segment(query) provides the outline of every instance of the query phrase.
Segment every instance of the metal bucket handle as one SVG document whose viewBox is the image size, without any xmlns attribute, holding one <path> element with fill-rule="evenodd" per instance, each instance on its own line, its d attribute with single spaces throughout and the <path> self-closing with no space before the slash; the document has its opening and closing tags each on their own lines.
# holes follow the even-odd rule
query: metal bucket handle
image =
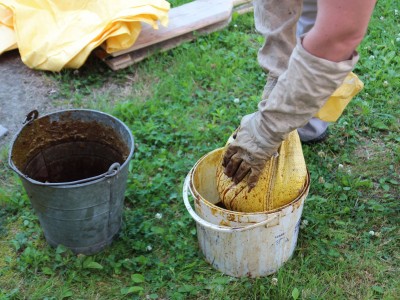
<svg viewBox="0 0 400 300">
<path fill-rule="evenodd" d="M 26 119 L 24 120 L 23 124 L 31 123 L 33 121 L 38 118 L 39 114 L 39 112 L 37 110 L 33 110 L 26 115 Z"/>
<path fill-rule="evenodd" d="M 188 198 L 189 190 L 190 179 L 193 169 L 188 173 L 185 179 L 183 187 L 183 195 L 184 203 L 188 212 L 195 221 L 204 227 L 220 232 L 230 233 L 247 231 L 253 229 L 266 225 L 277 219 L 279 224 L 279 214 L 276 214 L 272 217 L 258 223 L 243 227 L 230 227 L 226 226 L 216 225 L 205 220 L 198 215 L 196 213 L 192 207 L 190 203 Z"/>
<path fill-rule="evenodd" d="M 119 172 L 120 168 L 120 164 L 118 163 L 114 163 L 109 167 L 108 171 L 102 174 L 92 177 L 86 178 L 79 180 L 75 181 L 61 182 L 49 183 L 37 181 L 31 178 L 26 175 L 21 175 L 28 179 L 29 177 L 29 181 L 37 185 L 48 186 L 66 186 L 80 184 L 91 182 L 100 179 L 105 178 L 109 178 L 114 176 Z M 18 173 L 20 173 L 18 169 L 15 165 L 12 160 L 11 155 L 9 157 L 9 164 L 12 169 Z"/>
</svg>

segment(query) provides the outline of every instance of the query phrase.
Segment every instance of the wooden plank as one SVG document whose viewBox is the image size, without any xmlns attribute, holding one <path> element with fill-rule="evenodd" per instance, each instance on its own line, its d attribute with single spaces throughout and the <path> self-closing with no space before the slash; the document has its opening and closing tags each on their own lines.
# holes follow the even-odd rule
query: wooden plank
<svg viewBox="0 0 400 300">
<path fill-rule="evenodd" d="M 169 23 L 167 27 L 160 26 L 159 30 L 154 30 L 149 24 L 143 24 L 138 38 L 132 47 L 116 52 L 109 54 L 114 57 L 153 45 L 200 29 L 225 20 L 229 19 L 233 8 L 232 0 L 197 0 L 171 9 L 169 12 Z"/>
<path fill-rule="evenodd" d="M 251 4 L 252 2 L 252 0 L 233 0 L 233 5 L 234 7 L 244 4 Z"/>
<path fill-rule="evenodd" d="M 252 12 L 254 10 L 252 2 L 246 1 L 250 3 L 244 3 L 240 5 L 234 7 L 234 11 L 238 13 L 239 14 L 244 14 L 250 12 Z"/>
<path fill-rule="evenodd" d="M 229 25 L 232 11 L 242 14 L 253 10 L 252 0 L 233 0 L 233 4 L 234 6 L 228 18 L 216 23 L 204 26 L 195 30 L 181 34 L 165 40 L 163 39 L 158 42 L 154 41 L 147 46 L 138 48 L 134 50 L 128 49 L 125 51 L 120 51 L 118 57 L 115 52 L 113 55 L 108 54 L 102 47 L 95 50 L 95 54 L 107 64 L 114 71 L 122 69 L 141 61 L 154 54 L 154 53 L 167 51 L 180 45 L 181 44 L 194 40 L 198 36 L 207 34 L 221 29 Z M 214 9 L 214 5 L 217 1 L 196 0 L 197 4 L 201 3 L 203 11 Z M 203 25 L 208 23 L 203 21 Z"/>
<path fill-rule="evenodd" d="M 172 49 L 182 44 L 193 40 L 199 35 L 204 35 L 221 29 L 229 25 L 230 19 L 225 21 L 214 24 L 201 29 L 195 32 L 190 32 L 172 39 L 155 44 L 145 48 L 140 49 L 115 57 L 109 56 L 103 49 L 99 48 L 95 50 L 95 54 L 100 58 L 114 71 L 122 69 L 134 64 L 145 59 L 155 53 L 162 52 Z"/>
</svg>

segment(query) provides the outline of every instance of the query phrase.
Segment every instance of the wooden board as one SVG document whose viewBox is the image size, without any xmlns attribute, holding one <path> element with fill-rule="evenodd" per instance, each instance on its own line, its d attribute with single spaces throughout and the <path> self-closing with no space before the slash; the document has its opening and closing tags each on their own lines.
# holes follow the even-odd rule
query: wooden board
<svg viewBox="0 0 400 300">
<path fill-rule="evenodd" d="M 113 70 L 118 70 L 127 67 L 144 59 L 157 52 L 169 50 L 185 42 L 192 41 L 199 35 L 207 34 L 221 29 L 229 25 L 232 12 L 244 13 L 252 9 L 251 0 L 198 0 L 171 9 L 169 13 L 169 23 L 168 27 L 162 27 L 158 30 L 155 30 L 149 26 L 144 26 L 137 40 L 133 46 L 127 49 L 110 54 L 105 51 L 103 47 L 96 49 L 94 53 L 108 65 Z"/>
<path fill-rule="evenodd" d="M 153 29 L 149 24 L 142 23 L 142 29 L 137 40 L 136 41 L 133 46 L 127 49 L 109 54 L 112 56 L 117 56 L 153 45 L 187 33 L 195 31 L 213 24 L 221 22 L 229 19 L 231 15 L 233 6 L 232 0 L 197 0 L 171 9 L 169 12 L 169 23 L 167 27 L 160 26 L 158 30 Z"/>
<path fill-rule="evenodd" d="M 244 0 L 245 1 L 238 1 L 236 2 L 241 2 L 236 5 L 234 6 L 234 11 L 238 13 L 238 14 L 242 14 L 250 12 L 252 12 L 254 8 L 253 7 L 252 1 L 248 1 Z"/>
<path fill-rule="evenodd" d="M 166 51 L 176 47 L 183 43 L 191 41 L 195 39 L 197 35 L 202 35 L 210 33 L 221 29 L 225 27 L 229 24 L 230 20 L 221 22 L 202 28 L 195 32 L 190 32 L 168 40 L 140 49 L 126 53 L 116 57 L 113 57 L 106 53 L 103 49 L 99 48 L 95 50 L 95 54 L 101 59 L 113 70 L 119 70 L 125 68 L 142 60 L 150 56 L 155 53 L 160 52 Z"/>
</svg>

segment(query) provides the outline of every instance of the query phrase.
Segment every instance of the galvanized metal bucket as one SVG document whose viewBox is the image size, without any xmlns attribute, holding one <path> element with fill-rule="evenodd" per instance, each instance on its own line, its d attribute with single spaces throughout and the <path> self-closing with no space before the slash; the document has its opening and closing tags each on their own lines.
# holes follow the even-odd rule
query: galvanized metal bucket
<svg viewBox="0 0 400 300">
<path fill-rule="evenodd" d="M 75 253 L 92 254 L 99 252 L 111 243 L 121 226 L 124 196 L 128 173 L 128 166 L 134 150 L 134 139 L 128 127 L 115 117 L 98 111 L 81 109 L 65 110 L 49 114 L 39 118 L 36 110 L 28 115 L 23 127 L 14 137 L 9 154 L 9 165 L 19 176 L 40 222 L 47 242 L 53 246 L 64 245 Z"/>
<path fill-rule="evenodd" d="M 223 149 L 219 148 L 209 153 L 200 159 L 186 177 L 183 187 L 183 195 L 184 203 L 188 212 L 196 222 L 199 245 L 207 261 L 216 269 L 228 275 L 236 277 L 261 277 L 275 273 L 292 255 L 296 247 L 303 206 L 309 190 L 309 174 L 304 188 L 296 199 L 284 206 L 273 211 L 254 213 L 246 213 L 231 211 L 217 206 L 219 199 L 216 178 L 216 169 L 221 160 Z M 194 210 L 189 200 L 189 190 L 194 200 Z"/>
</svg>

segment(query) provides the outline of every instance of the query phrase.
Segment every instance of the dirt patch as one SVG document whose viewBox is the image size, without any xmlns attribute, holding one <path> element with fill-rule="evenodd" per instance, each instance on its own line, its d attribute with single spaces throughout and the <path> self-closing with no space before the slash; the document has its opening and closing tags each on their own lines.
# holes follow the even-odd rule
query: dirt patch
<svg viewBox="0 0 400 300">
<path fill-rule="evenodd" d="M 22 62 L 18 51 L 4 52 L 0 57 L 0 124 L 8 130 L 8 134 L 0 138 L 0 150 L 6 147 L 10 144 L 12 138 L 22 126 L 27 114 L 32 110 L 37 109 L 41 115 L 54 111 L 56 106 L 55 101 L 48 96 L 54 91 L 55 87 L 53 83 L 46 76 L 44 72 L 32 70 L 25 66 Z"/>
<path fill-rule="evenodd" d="M 354 156 L 353 162 L 352 171 L 361 175 L 366 178 L 374 178 L 378 179 L 387 176 L 390 169 L 390 165 L 393 165 L 396 169 L 396 164 L 394 160 L 394 154 L 391 149 L 386 143 L 378 138 L 371 139 L 361 138 L 359 140 L 359 145 L 355 151 Z M 385 153 L 382 153 L 382 149 L 385 149 Z"/>
</svg>

